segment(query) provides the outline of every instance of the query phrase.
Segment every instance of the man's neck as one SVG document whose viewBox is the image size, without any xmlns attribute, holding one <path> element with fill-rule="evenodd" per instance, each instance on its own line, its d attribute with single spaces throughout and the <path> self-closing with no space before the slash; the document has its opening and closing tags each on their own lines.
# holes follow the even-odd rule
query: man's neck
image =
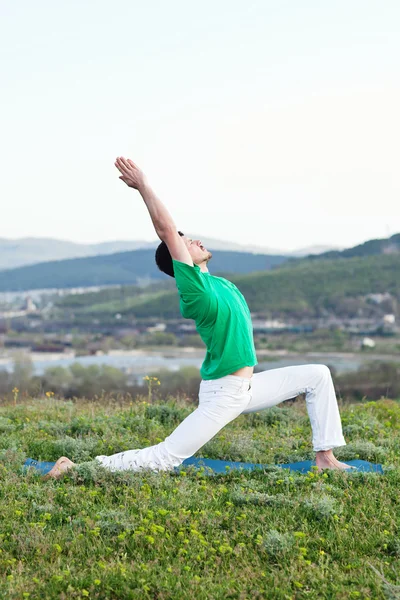
<svg viewBox="0 0 400 600">
<path fill-rule="evenodd" d="M 205 273 L 209 273 L 207 266 L 207 262 L 204 261 L 198 265 L 201 271 L 201 272 Z"/>
</svg>

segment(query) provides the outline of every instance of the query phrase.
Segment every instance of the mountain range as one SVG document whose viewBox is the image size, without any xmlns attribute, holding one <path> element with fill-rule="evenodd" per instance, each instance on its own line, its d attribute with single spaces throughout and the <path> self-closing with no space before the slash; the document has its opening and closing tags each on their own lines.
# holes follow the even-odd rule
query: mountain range
<svg viewBox="0 0 400 600">
<path fill-rule="evenodd" d="M 159 270 L 155 262 L 155 248 L 151 249 L 141 249 L 127 252 L 56 261 L 52 261 L 0 271 L 0 292 L 13 291 L 100 286 L 120 284 L 127 285 L 145 285 L 157 281 L 164 281 L 171 278 Z M 253 254 L 241 252 L 232 252 L 220 250 L 215 252 L 212 259 L 212 273 L 246 273 L 269 270 L 287 261 L 289 257 L 277 255 Z"/>
<path fill-rule="evenodd" d="M 82 244 L 49 238 L 31 238 L 10 239 L 0 238 L 0 271 L 30 265 L 51 261 L 105 255 L 143 249 L 155 249 L 161 240 L 147 241 L 140 240 L 128 241 L 113 241 L 94 244 Z M 278 250 L 254 245 L 244 245 L 233 242 L 204 237 L 189 233 L 187 235 L 194 239 L 201 239 L 204 245 L 211 250 L 220 250 L 271 255 L 291 256 L 295 257 L 321 253 L 333 249 L 332 246 L 311 246 L 291 252 Z"/>
<path fill-rule="evenodd" d="M 144 285 L 157 281 L 166 281 L 169 277 L 158 270 L 154 260 L 154 249 L 157 243 L 151 248 L 65 260 L 51 261 L 5 270 L 0 273 L 0 291 L 11 291 L 98 286 L 117 284 L 127 285 L 132 284 Z M 375 239 L 342 251 L 330 251 L 317 255 L 309 255 L 305 257 L 296 257 L 285 255 L 271 255 L 267 254 L 220 250 L 214 254 L 209 266 L 212 274 L 234 274 L 241 275 L 295 267 L 299 264 L 331 260 L 339 262 L 353 258 L 362 258 L 380 255 L 392 255 L 396 264 L 400 253 L 400 234 L 396 234 L 387 239 Z M 206 238 L 201 238 L 206 247 L 213 249 Z M 379 278 L 379 271 L 374 275 Z"/>
</svg>

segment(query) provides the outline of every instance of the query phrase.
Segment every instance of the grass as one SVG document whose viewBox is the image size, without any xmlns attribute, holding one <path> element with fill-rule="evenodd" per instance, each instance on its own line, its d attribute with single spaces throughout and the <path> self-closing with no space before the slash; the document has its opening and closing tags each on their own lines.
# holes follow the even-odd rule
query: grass
<svg viewBox="0 0 400 600">
<path fill-rule="evenodd" d="M 324 472 L 303 475 L 276 468 L 251 473 L 229 472 L 211 477 L 188 468 L 180 473 L 126 472 L 110 473 L 93 461 L 94 456 L 154 444 L 165 438 L 194 407 L 183 400 L 169 398 L 162 404 L 147 405 L 141 397 L 131 404 L 75 402 L 48 398 L 16 399 L 18 403 L 0 406 L 0 597 L 10 599 L 94 598 L 103 599 L 300 599 L 400 599 L 400 403 L 389 400 L 340 407 L 347 445 L 335 453 L 342 460 L 358 458 L 386 464 L 386 474 Z M 303 402 L 241 416 L 227 426 L 196 454 L 203 457 L 271 463 L 313 458 L 310 426 Z M 80 464 L 62 480 L 45 482 L 35 473 L 22 474 L 20 468 L 27 456 L 43 460 L 55 460 L 63 454 Z"/>
</svg>

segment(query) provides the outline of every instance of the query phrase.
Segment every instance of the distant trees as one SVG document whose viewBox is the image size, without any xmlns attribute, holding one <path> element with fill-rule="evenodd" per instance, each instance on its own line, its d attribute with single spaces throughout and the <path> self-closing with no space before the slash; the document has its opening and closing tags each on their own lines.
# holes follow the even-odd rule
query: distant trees
<svg viewBox="0 0 400 600">
<path fill-rule="evenodd" d="M 32 361 L 29 356 L 25 353 L 22 352 L 15 355 L 13 366 L 13 371 L 11 379 L 12 386 L 20 389 L 28 389 L 31 384 L 32 379 L 34 370 Z"/>
<path fill-rule="evenodd" d="M 157 391 L 159 396 L 163 398 L 167 397 L 169 395 L 174 395 L 179 394 L 194 399 L 198 397 L 199 388 L 201 379 L 199 371 L 196 367 L 186 366 L 187 367 L 182 367 L 177 371 L 171 371 L 164 369 L 149 373 L 153 376 L 156 376 L 160 381 L 160 385 Z"/>
<path fill-rule="evenodd" d="M 14 388 L 18 389 L 21 394 L 30 395 L 39 395 L 48 391 L 54 392 L 55 395 L 68 398 L 77 397 L 93 398 L 95 395 L 100 396 L 105 393 L 126 393 L 131 390 L 128 384 L 128 375 L 119 369 L 105 364 L 84 366 L 77 362 L 67 367 L 56 366 L 47 368 L 43 375 L 34 375 L 33 363 L 28 355 L 19 354 L 15 357 L 12 373 L 0 369 L 0 394 L 10 394 Z"/>
<path fill-rule="evenodd" d="M 353 400 L 360 400 L 367 398 L 370 400 L 378 400 L 382 397 L 394 399 L 400 399 L 400 364 L 391 362 L 372 361 L 367 364 L 362 366 L 358 371 L 348 373 L 338 376 L 334 379 L 337 391 L 344 399 L 349 398 Z"/>
<path fill-rule="evenodd" d="M 17 388 L 22 395 L 38 396 L 50 391 L 59 397 L 72 398 L 88 398 L 95 399 L 103 396 L 116 395 L 147 396 L 146 382 L 142 385 L 130 383 L 128 375 L 119 369 L 108 365 L 97 365 L 83 366 L 77 362 L 66 368 L 57 366 L 48 368 L 43 375 L 33 375 L 32 364 L 28 358 L 19 356 L 15 360 L 13 373 L 0 370 L 0 395 L 11 397 L 13 389 Z M 337 375 L 333 366 L 331 370 L 337 394 L 344 401 L 375 400 L 385 397 L 393 399 L 400 399 L 400 364 L 391 362 L 372 361 L 361 367 L 358 371 Z M 187 366 L 175 371 L 165 369 L 149 370 L 148 375 L 157 378 L 161 383 L 153 389 L 151 396 L 153 402 L 164 401 L 170 396 L 182 396 L 193 401 L 197 401 L 201 377 L 197 367 Z"/>
<path fill-rule="evenodd" d="M 142 343 L 145 345 L 150 345 L 171 346 L 176 346 L 178 342 L 177 338 L 174 333 L 162 332 L 154 332 L 146 335 L 146 336 Z"/>
</svg>

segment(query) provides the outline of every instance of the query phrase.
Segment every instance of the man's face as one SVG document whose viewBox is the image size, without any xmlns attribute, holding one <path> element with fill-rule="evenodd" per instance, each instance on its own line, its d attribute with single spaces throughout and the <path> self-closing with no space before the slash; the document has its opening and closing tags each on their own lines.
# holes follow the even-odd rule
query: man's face
<svg viewBox="0 0 400 600">
<path fill-rule="evenodd" d="M 184 236 L 182 237 L 188 249 L 194 264 L 199 265 L 204 262 L 208 262 L 212 257 L 212 253 L 205 248 L 202 244 L 201 240 L 194 240 L 188 237 Z"/>
</svg>

